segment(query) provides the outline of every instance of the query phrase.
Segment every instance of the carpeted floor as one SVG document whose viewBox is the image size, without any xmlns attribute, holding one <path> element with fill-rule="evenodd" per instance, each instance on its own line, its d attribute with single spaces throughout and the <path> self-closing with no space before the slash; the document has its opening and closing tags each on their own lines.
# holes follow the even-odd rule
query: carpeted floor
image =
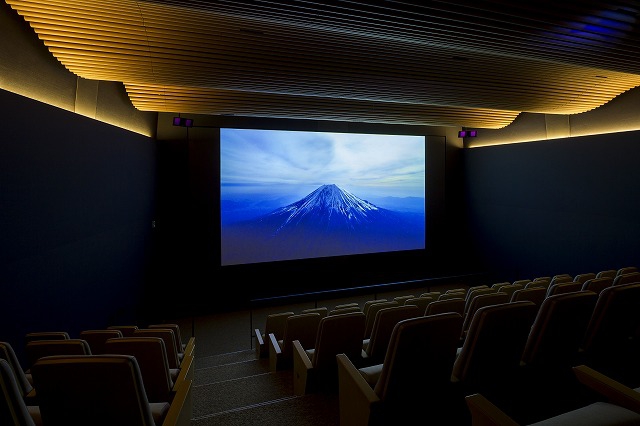
<svg viewBox="0 0 640 426">
<path fill-rule="evenodd" d="M 270 426 L 296 425 L 313 426 L 330 426 L 339 424 L 339 411 L 337 395 L 324 393 L 294 396 L 292 370 L 269 372 L 268 360 L 256 358 L 254 349 L 196 359 L 196 367 L 194 374 L 192 426 L 228 425 L 233 426 L 253 425 Z"/>
</svg>

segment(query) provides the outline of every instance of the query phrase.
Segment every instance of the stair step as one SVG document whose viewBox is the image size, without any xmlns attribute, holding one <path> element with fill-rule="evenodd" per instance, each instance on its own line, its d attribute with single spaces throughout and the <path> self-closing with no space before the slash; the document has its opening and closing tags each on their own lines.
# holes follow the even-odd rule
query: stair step
<svg viewBox="0 0 640 426">
<path fill-rule="evenodd" d="M 293 397 L 293 370 L 288 370 L 271 373 L 267 373 L 193 386 L 193 411 L 192 418 L 205 416 L 285 398 Z"/>
<path fill-rule="evenodd" d="M 200 367 L 195 369 L 194 374 L 194 385 L 204 385 L 222 381 L 230 380 L 262 374 L 269 373 L 269 365 L 268 360 L 261 359 L 259 360 L 253 360 L 236 362 L 219 365 L 214 365 L 210 367 Z"/>
<path fill-rule="evenodd" d="M 311 394 L 297 397 L 291 396 L 210 414 L 192 417 L 191 426 L 237 425 L 237 426 L 258 424 L 262 426 L 280 426 L 290 424 L 310 426 L 339 426 L 339 413 L 338 396 L 334 394 Z"/>
</svg>

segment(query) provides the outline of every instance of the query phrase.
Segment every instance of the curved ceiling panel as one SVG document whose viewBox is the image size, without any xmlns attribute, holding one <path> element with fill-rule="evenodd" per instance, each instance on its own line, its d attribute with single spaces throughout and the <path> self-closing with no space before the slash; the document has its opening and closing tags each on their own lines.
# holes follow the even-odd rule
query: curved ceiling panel
<svg viewBox="0 0 640 426">
<path fill-rule="evenodd" d="M 559 5 L 542 0 L 535 6 L 498 1 L 413 2 L 386 1 L 375 5 L 361 1 L 174 1 L 6 0 L 29 23 L 54 56 L 72 72 L 83 78 L 123 82 L 135 108 L 147 111 L 372 122 L 492 128 L 503 128 L 521 112 L 571 114 L 592 110 L 640 83 L 640 40 L 637 33 L 638 9 L 630 2 L 584 2 L 579 5 Z"/>
</svg>

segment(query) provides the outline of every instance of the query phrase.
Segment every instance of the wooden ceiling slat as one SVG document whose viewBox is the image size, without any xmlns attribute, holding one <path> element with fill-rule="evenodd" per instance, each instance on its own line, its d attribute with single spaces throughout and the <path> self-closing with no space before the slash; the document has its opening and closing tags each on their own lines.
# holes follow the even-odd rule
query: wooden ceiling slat
<svg viewBox="0 0 640 426">
<path fill-rule="evenodd" d="M 434 125 L 466 125 L 472 117 L 475 127 L 495 127 L 515 118 L 521 111 L 568 114 L 592 110 L 640 83 L 640 42 L 633 7 L 623 12 L 610 10 L 603 28 L 611 33 L 606 39 L 595 30 L 587 30 L 587 25 L 598 25 L 597 17 L 591 13 L 594 6 L 606 7 L 604 2 L 560 6 L 551 10 L 502 0 L 455 1 L 399 2 L 331 1 L 327 2 L 258 0 L 246 1 L 180 1 L 6 0 L 28 22 L 56 58 L 71 71 L 85 78 L 123 82 L 136 108 L 177 108 L 180 112 L 220 113 L 220 103 L 211 98 L 224 94 L 226 113 L 253 114 L 287 114 L 297 118 L 342 117 L 409 123 L 413 120 Z"/>
</svg>

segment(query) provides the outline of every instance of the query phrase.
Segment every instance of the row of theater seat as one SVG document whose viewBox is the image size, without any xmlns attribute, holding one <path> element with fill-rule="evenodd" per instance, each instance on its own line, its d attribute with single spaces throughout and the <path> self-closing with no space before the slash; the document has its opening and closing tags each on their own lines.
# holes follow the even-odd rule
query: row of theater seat
<svg viewBox="0 0 640 426">
<path fill-rule="evenodd" d="M 13 390 L 5 393 L 5 404 L 0 417 L 9 424 L 45 426 L 56 425 L 111 425 L 120 424 L 143 425 L 190 425 L 192 409 L 191 395 L 195 341 L 193 336 L 183 343 L 176 324 L 152 324 L 145 328 L 134 326 L 114 326 L 107 329 L 82 331 L 77 338 L 71 338 L 67 332 L 32 332 L 25 336 L 28 368 L 23 369 L 10 343 L 0 341 L 0 359 L 11 374 L 3 374 L 3 389 Z"/>
<path fill-rule="evenodd" d="M 439 408 L 448 407 L 455 412 L 468 412 L 455 404 L 482 390 L 488 395 L 501 398 L 517 408 L 518 404 L 501 394 L 503 389 L 515 389 L 516 384 L 532 399 L 550 383 L 556 383 L 556 391 L 565 387 L 557 384 L 574 382 L 566 377 L 572 366 L 583 362 L 624 379 L 623 356 L 629 356 L 629 345 L 637 345 L 640 301 L 640 284 L 618 282 L 596 292 L 575 287 L 570 291 L 547 294 L 549 287 L 570 281 L 567 276 L 533 280 L 544 292 L 541 302 L 507 299 L 491 299 L 501 285 L 513 284 L 487 285 L 464 289 L 454 299 L 462 302 L 460 311 L 432 313 L 411 303 L 420 298 L 439 298 L 446 293 L 402 296 L 390 301 L 367 301 L 361 310 L 357 303 L 345 304 L 332 311 L 317 307 L 314 312 L 280 312 L 267 317 L 264 334 L 255 329 L 257 356 L 269 356 L 273 369 L 293 367 L 294 371 L 294 393 L 301 394 L 323 390 L 339 390 L 341 424 L 368 424 L 388 410 L 381 407 L 401 406 L 408 408 L 407 402 L 420 403 L 412 398 L 417 388 L 422 401 L 429 401 Z M 382 353 L 371 357 L 367 350 L 376 334 L 367 334 L 367 316 L 373 310 L 378 323 L 387 315 L 393 326 L 382 327 L 381 340 L 387 342 Z M 430 332 L 413 330 L 417 341 L 404 341 L 405 349 L 396 340 L 400 323 L 406 325 L 419 318 L 428 318 Z M 298 322 L 297 331 L 304 339 L 293 339 L 285 332 L 298 318 L 309 318 L 310 330 Z M 550 405 L 547 415 L 571 407 L 571 403 Z M 285 349 L 290 340 L 291 360 L 281 363 Z M 259 342 L 267 335 L 266 346 L 272 350 L 263 355 Z M 279 340 L 270 320 L 280 322 Z M 527 410 L 526 405 L 514 411 L 522 419 Z M 474 307 L 472 301 L 477 299 L 491 301 Z M 398 409 L 389 409 L 389 414 L 397 420 Z M 581 276 L 582 284 L 593 277 Z M 410 348 L 411 355 L 398 355 Z M 331 379 L 339 376 L 339 385 Z M 528 281 L 516 284 L 526 287 Z M 332 371 L 332 366 L 337 366 L 336 375 Z M 338 362 L 330 362 L 333 355 Z M 452 418 L 441 419 L 449 423 Z"/>
<path fill-rule="evenodd" d="M 367 349 L 377 312 L 385 308 L 402 305 L 414 305 L 425 315 L 447 312 L 459 312 L 464 318 L 461 336 L 462 341 L 476 310 L 483 306 L 511 301 L 533 301 L 538 307 L 546 296 L 580 290 L 592 290 L 597 293 L 609 286 L 640 280 L 640 274 L 634 266 L 612 271 L 577 275 L 574 279 L 566 273 L 550 277 L 540 277 L 533 280 L 519 280 L 512 283 L 507 282 L 495 283 L 491 285 L 480 285 L 468 288 L 455 288 L 442 293 L 436 291 L 421 294 L 418 298 L 413 295 L 396 296 L 393 300 L 377 299 L 365 302 L 361 310 L 357 302 L 342 304 L 334 307 L 330 312 L 327 307 L 307 309 L 297 314 L 291 311 L 275 313 L 267 316 L 264 332 L 255 329 L 257 357 L 270 357 L 272 370 L 291 365 L 293 340 L 299 339 L 303 347 L 310 347 L 314 345 L 320 319 L 325 316 L 339 313 L 358 312 L 362 311 L 365 315 L 364 348 L 366 357 L 370 355 Z M 598 276 L 616 271 L 617 277 Z"/>
<path fill-rule="evenodd" d="M 416 322 L 416 318 L 397 322 L 383 364 L 372 367 L 358 368 L 357 361 L 347 354 L 338 354 L 340 411 L 341 425 L 374 424 L 374 417 L 386 417 L 388 422 L 422 403 L 430 407 L 431 419 L 439 412 L 441 424 L 470 424 L 471 419 L 457 416 L 465 412 L 460 405 L 464 397 L 476 394 L 498 401 L 525 425 L 569 411 L 582 409 L 572 414 L 578 417 L 586 415 L 581 405 L 593 407 L 586 403 L 571 374 L 571 367 L 582 364 L 609 373 L 618 379 L 621 387 L 638 379 L 635 358 L 638 354 L 637 330 L 639 325 L 640 282 L 608 288 L 598 295 L 588 290 L 549 296 L 538 309 L 533 302 L 508 302 L 485 306 L 476 311 L 463 344 L 458 347 L 457 334 L 462 327 L 462 317 L 457 313 L 432 315 L 422 322 L 431 324 L 420 331 L 416 329 L 402 342 L 396 340 L 401 327 Z M 632 378 L 626 374 L 635 367 L 636 375 Z M 640 401 L 636 392 L 629 396 Z"/>
</svg>

